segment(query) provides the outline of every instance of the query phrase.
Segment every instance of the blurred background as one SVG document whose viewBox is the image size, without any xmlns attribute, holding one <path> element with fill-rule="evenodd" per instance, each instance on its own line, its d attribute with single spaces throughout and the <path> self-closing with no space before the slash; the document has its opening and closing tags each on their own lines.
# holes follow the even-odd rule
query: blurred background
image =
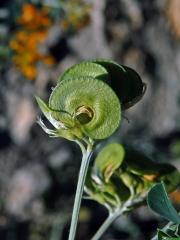
<svg viewBox="0 0 180 240">
<path fill-rule="evenodd" d="M 81 157 L 80 149 L 75 144 L 64 139 L 49 138 L 36 123 L 37 117 L 41 114 L 34 100 L 34 94 L 47 100 L 59 76 L 65 69 L 78 62 L 85 59 L 100 57 L 110 58 L 121 64 L 127 65 L 135 69 L 147 84 L 147 91 L 142 101 L 124 113 L 124 117 L 120 131 L 108 141 L 116 140 L 131 145 L 147 154 L 156 161 L 169 161 L 180 169 L 180 13 L 180 0 L 174 0 L 64 0 L 34 0 L 30 1 L 22 0 L 0 0 L 0 7 L 0 240 L 66 240 L 68 232 Z M 102 238 L 104 240 L 148 240 L 155 234 L 157 227 L 161 227 L 167 223 L 154 214 L 145 206 L 136 210 L 131 214 L 118 219 Z M 77 236 L 77 240 L 89 240 L 107 216 L 107 210 L 93 201 L 83 200 Z M 180 191 L 176 190 L 171 196 L 176 207 L 180 210 Z"/>
</svg>

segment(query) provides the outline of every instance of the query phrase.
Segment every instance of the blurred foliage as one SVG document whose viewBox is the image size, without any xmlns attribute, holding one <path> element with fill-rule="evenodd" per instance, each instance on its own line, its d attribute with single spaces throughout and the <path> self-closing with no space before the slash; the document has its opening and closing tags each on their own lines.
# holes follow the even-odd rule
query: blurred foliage
<svg viewBox="0 0 180 240">
<path fill-rule="evenodd" d="M 176 140 L 175 140 L 171 143 L 170 148 L 171 153 L 172 153 L 175 158 L 180 158 L 180 140 L 178 139 Z"/>
<path fill-rule="evenodd" d="M 84 3 L 86 2 L 82 0 L 72 0 L 68 1 L 61 1 L 61 9 L 63 12 L 63 16 L 61 22 L 60 20 L 60 25 L 64 31 L 75 32 L 81 29 L 86 26 L 90 23 L 90 15 L 92 8 L 92 4 L 88 3 Z"/>
<path fill-rule="evenodd" d="M 7 43 L 9 39 L 8 30 L 9 32 L 9 27 L 6 23 L 6 22 L 9 17 L 9 11 L 5 8 L 1 8 L 0 11 L 0 69 L 2 68 L 4 63 L 7 61 L 8 57 L 10 57 L 11 52 L 9 48 Z"/>
</svg>

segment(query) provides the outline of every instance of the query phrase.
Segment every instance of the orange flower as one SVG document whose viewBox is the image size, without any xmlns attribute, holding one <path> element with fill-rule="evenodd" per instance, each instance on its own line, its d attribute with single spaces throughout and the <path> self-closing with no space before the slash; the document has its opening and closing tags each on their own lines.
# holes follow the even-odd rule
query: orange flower
<svg viewBox="0 0 180 240">
<path fill-rule="evenodd" d="M 48 8 L 43 7 L 45 8 L 38 9 L 32 4 L 26 3 L 28 4 L 24 4 L 22 10 L 22 16 L 16 21 L 20 24 L 23 25 L 27 28 L 33 29 L 38 28 L 47 27 L 51 25 L 52 23 L 51 19 L 49 17 L 49 12 Z"/>
<path fill-rule="evenodd" d="M 29 66 L 24 66 L 22 69 L 22 71 L 27 78 L 31 79 L 31 80 L 35 78 L 37 74 L 37 70 L 35 66 L 31 65 L 27 65 Z"/>
<path fill-rule="evenodd" d="M 63 30 L 79 30 L 89 24 L 90 20 L 90 12 L 92 9 L 92 5 L 90 4 L 85 3 L 84 1 L 80 0 L 74 1 L 72 0 L 66 3 L 65 13 L 65 17 L 60 21 L 60 26 L 61 26 Z"/>
<path fill-rule="evenodd" d="M 15 65 L 24 76 L 31 80 L 35 78 L 37 74 L 37 70 L 36 66 L 39 61 L 43 62 L 44 64 L 51 65 L 55 63 L 53 57 L 46 54 L 41 53 L 39 50 L 39 45 L 44 42 L 48 34 L 48 28 L 51 23 L 51 20 L 49 16 L 49 11 L 47 8 L 43 8 L 37 9 L 34 5 L 30 4 L 24 4 L 22 8 L 22 16 L 18 18 L 17 22 L 21 25 L 22 29 L 17 31 L 14 37 L 10 42 L 10 47 L 14 50 L 15 54 L 12 59 Z"/>
</svg>

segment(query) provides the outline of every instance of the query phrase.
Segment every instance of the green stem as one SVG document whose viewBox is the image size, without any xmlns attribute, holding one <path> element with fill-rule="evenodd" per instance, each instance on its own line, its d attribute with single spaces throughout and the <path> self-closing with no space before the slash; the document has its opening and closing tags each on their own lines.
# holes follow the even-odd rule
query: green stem
<svg viewBox="0 0 180 240">
<path fill-rule="evenodd" d="M 91 240 L 99 240 L 105 232 L 113 222 L 115 220 L 122 215 L 130 210 L 130 207 L 137 206 L 144 201 L 144 198 L 137 198 L 139 199 L 129 200 L 125 203 L 121 209 L 117 209 L 116 211 L 112 212 L 110 212 L 108 217 L 101 226 L 95 234 Z"/>
<path fill-rule="evenodd" d="M 104 222 L 95 234 L 91 240 L 99 240 L 105 232 L 113 222 L 115 220 L 119 217 L 124 213 L 124 209 L 121 210 L 113 213 L 110 213 L 106 220 Z"/>
<path fill-rule="evenodd" d="M 85 181 L 89 164 L 92 153 L 92 150 L 90 146 L 88 146 L 88 148 L 86 152 L 83 152 L 83 156 L 80 169 L 78 181 L 75 198 L 73 210 L 71 222 L 70 231 L 68 240 L 74 240 L 75 238 L 76 231 L 79 215 L 81 202 L 84 188 Z"/>
</svg>

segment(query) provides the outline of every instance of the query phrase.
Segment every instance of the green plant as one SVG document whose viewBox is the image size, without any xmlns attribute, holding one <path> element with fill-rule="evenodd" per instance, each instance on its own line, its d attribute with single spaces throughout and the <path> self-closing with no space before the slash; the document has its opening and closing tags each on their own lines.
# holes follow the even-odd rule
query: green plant
<svg viewBox="0 0 180 240">
<path fill-rule="evenodd" d="M 178 170 L 170 164 L 162 164 L 154 162 L 146 156 L 132 149 L 124 149 L 123 146 L 117 143 L 111 143 L 103 148 L 97 156 L 95 160 L 92 168 L 87 176 L 85 190 L 88 196 L 87 198 L 94 200 L 105 206 L 108 209 L 109 215 L 108 217 L 92 239 L 95 240 L 99 239 L 115 219 L 125 213 L 131 211 L 138 206 L 144 204 L 148 191 L 154 184 L 163 180 L 168 190 L 171 191 L 177 187 L 180 181 L 180 176 Z M 162 191 L 158 190 L 158 193 L 153 193 L 152 196 L 161 197 Z M 159 203 L 154 198 L 151 205 Z M 160 209 L 161 204 L 156 208 Z M 163 205 L 162 207 L 163 211 L 165 208 Z"/>
<path fill-rule="evenodd" d="M 99 239 L 106 229 L 117 217 L 126 212 L 143 203 L 148 190 L 154 182 L 160 181 L 164 180 L 170 190 L 177 186 L 178 178 L 178 174 L 176 169 L 170 165 L 166 164 L 158 165 L 139 153 L 126 150 L 119 144 L 114 143 L 107 146 L 100 152 L 96 159 L 92 168 L 89 168 L 89 163 L 97 142 L 110 137 L 120 126 L 122 112 L 136 103 L 143 97 L 147 86 L 142 81 L 139 75 L 131 68 L 117 64 L 116 62 L 104 59 L 94 59 L 77 64 L 71 67 L 64 72 L 52 92 L 47 105 L 40 97 L 36 97 L 37 102 L 44 115 L 54 127 L 54 129 L 48 129 L 40 118 L 39 124 L 47 134 L 52 137 L 62 137 L 75 142 L 79 145 L 82 151 L 82 159 L 77 186 L 69 236 L 69 240 L 74 240 L 75 236 L 82 196 L 86 178 L 86 185 L 85 190 L 87 194 L 87 198 L 93 199 L 104 205 L 109 210 L 109 217 L 92 240 Z M 172 176 L 175 181 L 171 181 Z"/>
</svg>

